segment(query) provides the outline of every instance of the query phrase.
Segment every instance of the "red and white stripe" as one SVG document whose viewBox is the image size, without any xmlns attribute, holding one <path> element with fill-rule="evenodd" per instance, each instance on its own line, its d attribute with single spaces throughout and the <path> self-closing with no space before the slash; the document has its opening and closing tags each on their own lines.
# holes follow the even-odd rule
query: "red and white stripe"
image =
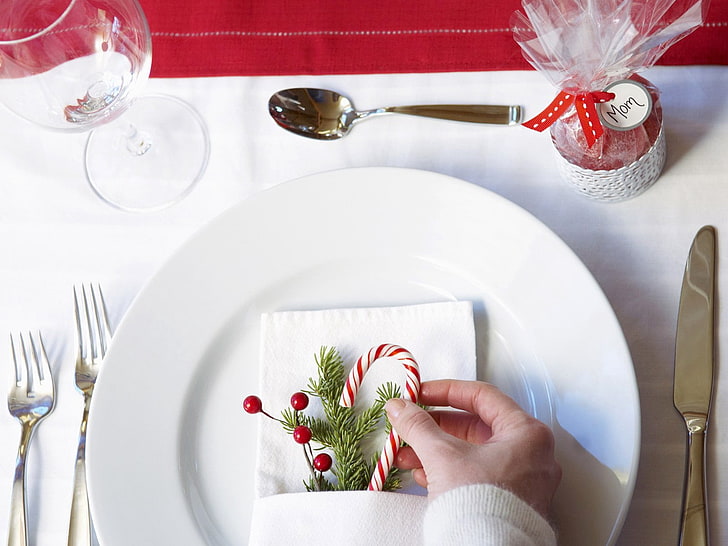
<svg viewBox="0 0 728 546">
<path fill-rule="evenodd" d="M 373 363 L 381 358 L 390 357 L 396 358 L 404 366 L 406 373 L 405 398 L 415 403 L 419 400 L 420 380 L 419 367 L 412 354 L 401 346 L 390 344 L 382 344 L 369 350 L 366 354 L 361 356 L 350 372 L 341 395 L 340 404 L 345 407 L 352 407 L 364 376 Z M 400 437 L 393 428 L 388 437 L 370 482 L 368 490 L 381 491 L 385 480 L 388 475 L 400 446 Z"/>
</svg>

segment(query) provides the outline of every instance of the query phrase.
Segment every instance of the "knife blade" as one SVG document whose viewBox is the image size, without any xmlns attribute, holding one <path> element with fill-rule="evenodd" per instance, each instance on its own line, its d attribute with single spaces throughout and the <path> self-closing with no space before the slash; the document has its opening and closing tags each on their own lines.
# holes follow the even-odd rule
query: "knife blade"
<svg viewBox="0 0 728 546">
<path fill-rule="evenodd" d="M 705 545 L 709 544 L 708 527 L 708 510 L 705 483 L 705 453 L 707 426 L 711 403 L 714 369 L 714 335 L 715 258 L 715 229 L 706 225 L 698 231 L 692 244 L 686 263 L 679 304 L 676 338 L 674 388 L 674 405 L 683 417 L 687 428 L 688 446 L 679 544 L 684 546 Z"/>
</svg>

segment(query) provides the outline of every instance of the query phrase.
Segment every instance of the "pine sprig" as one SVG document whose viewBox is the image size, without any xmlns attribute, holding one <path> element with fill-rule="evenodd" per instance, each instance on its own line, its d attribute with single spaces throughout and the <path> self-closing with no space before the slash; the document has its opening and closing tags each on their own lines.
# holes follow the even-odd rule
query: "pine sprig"
<svg viewBox="0 0 728 546">
<path fill-rule="evenodd" d="M 254 396 L 249 396 L 243 404 L 250 403 L 246 410 L 250 413 L 262 412 L 267 416 L 280 422 L 286 432 L 293 435 L 296 441 L 303 444 L 304 455 L 311 472 L 304 484 L 308 491 L 338 491 L 367 489 L 380 455 L 379 451 L 372 454 L 363 452 L 362 445 L 371 435 L 383 427 L 388 435 L 392 428 L 386 417 L 384 406 L 388 399 L 401 397 L 400 387 L 390 382 L 382 385 L 377 389 L 375 401 L 369 407 L 356 409 L 342 406 L 339 401 L 346 382 L 346 375 L 343 360 L 335 348 L 322 347 L 316 357 L 317 375 L 309 379 L 307 388 L 291 397 L 291 407 L 282 410 L 280 419 L 276 419 L 263 411 L 260 399 Z M 402 487 L 401 474 L 397 468 L 391 468 L 382 490 L 393 491 Z M 308 395 L 319 399 L 324 417 L 313 417 L 302 412 L 308 405 Z M 314 457 L 314 451 L 326 450 L 334 453 L 334 467 L 327 452 Z M 329 468 L 336 479 L 331 481 L 324 476 L 324 472 Z M 329 459 L 324 464 L 317 460 L 323 457 Z M 303 440 L 300 429 L 307 429 Z M 318 446 L 313 448 L 310 442 L 315 442 Z"/>
<path fill-rule="evenodd" d="M 378 430 L 384 420 L 387 434 L 391 428 L 384 413 L 384 405 L 388 399 L 400 396 L 400 389 L 393 382 L 382 385 L 377 391 L 377 398 L 372 405 L 360 412 L 340 405 L 340 398 L 346 379 L 343 361 L 337 350 L 330 347 L 322 347 L 316 358 L 317 376 L 309 380 L 308 387 L 303 392 L 320 399 L 324 418 L 314 418 L 289 409 L 283 412 L 282 421 L 289 432 L 299 425 L 304 425 L 310 428 L 313 441 L 320 445 L 322 449 L 329 449 L 333 452 L 335 463 L 331 473 L 337 478 L 335 482 L 311 477 L 305 485 L 308 490 L 331 490 L 338 491 L 367 489 L 370 480 L 380 454 L 376 453 L 371 456 L 362 452 L 361 444 L 371 434 Z M 393 468 L 384 484 L 383 490 L 390 491 L 401 488 L 401 480 L 397 469 Z"/>
</svg>

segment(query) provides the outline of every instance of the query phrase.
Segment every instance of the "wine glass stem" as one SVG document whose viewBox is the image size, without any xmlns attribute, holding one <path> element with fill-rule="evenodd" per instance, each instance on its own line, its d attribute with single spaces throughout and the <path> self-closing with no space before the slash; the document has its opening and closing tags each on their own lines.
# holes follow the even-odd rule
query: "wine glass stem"
<svg viewBox="0 0 728 546">
<path fill-rule="evenodd" d="M 151 135 L 144 131 L 139 129 L 133 124 L 129 124 L 126 136 L 126 146 L 128 151 L 132 154 L 138 156 L 142 156 L 150 150 L 152 146 L 152 142 Z"/>
</svg>

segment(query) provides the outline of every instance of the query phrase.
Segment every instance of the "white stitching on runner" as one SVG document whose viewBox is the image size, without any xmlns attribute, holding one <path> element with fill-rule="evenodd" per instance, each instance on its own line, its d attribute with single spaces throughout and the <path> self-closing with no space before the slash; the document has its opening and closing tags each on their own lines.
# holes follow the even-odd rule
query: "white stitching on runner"
<svg viewBox="0 0 728 546">
<path fill-rule="evenodd" d="M 332 30 L 310 31 L 216 31 L 192 32 L 152 32 L 152 36 L 184 38 L 195 37 L 222 37 L 229 36 L 252 37 L 288 37 L 311 36 L 382 36 L 415 35 L 456 34 L 482 34 L 511 33 L 513 28 L 487 28 L 483 29 L 423 29 L 401 30 L 358 30 L 344 31 Z M 707 22 L 701 26 L 711 28 L 728 26 L 728 22 Z"/>
<path fill-rule="evenodd" d="M 378 30 L 344 31 L 329 30 L 313 31 L 300 31 L 286 32 L 272 31 L 268 32 L 260 31 L 219 31 L 197 32 L 152 32 L 152 36 L 175 37 L 208 37 L 231 36 L 266 37 L 287 37 L 310 36 L 374 36 L 407 35 L 448 34 L 481 34 L 511 32 L 511 28 L 498 28 L 494 29 L 425 29 L 403 30 Z"/>
<path fill-rule="evenodd" d="M 326 30 L 316 31 L 294 31 L 290 32 L 276 31 L 216 31 L 194 32 L 151 32 L 152 36 L 183 38 L 200 37 L 222 37 L 229 36 L 252 37 L 288 37 L 311 36 L 381 36 L 414 35 L 455 34 L 482 34 L 511 33 L 513 28 L 493 28 L 491 29 L 423 29 L 401 30 L 371 30 L 349 31 Z M 728 22 L 709 22 L 701 25 L 705 27 L 728 27 Z M 36 29 L 12 29 L 2 28 L 3 32 L 10 30 L 17 32 L 24 31 L 36 33 Z M 76 30 L 84 27 L 80 26 L 71 28 L 61 29 L 55 32 L 64 32 Z"/>
<path fill-rule="evenodd" d="M 228 36 L 249 37 L 289 37 L 312 36 L 381 36 L 455 34 L 482 34 L 511 33 L 513 28 L 494 28 L 490 29 L 423 29 L 401 30 L 376 30 L 342 31 L 332 30 L 310 31 L 233 31 L 175 32 L 151 32 L 152 36 L 182 38 L 224 37 Z M 702 25 L 704 27 L 728 27 L 728 22 L 709 22 Z M 70 28 L 60 29 L 54 32 L 65 32 L 77 30 L 85 27 L 80 26 Z M 0 30 L 18 32 L 22 31 L 37 32 L 33 29 L 12 29 L 4 28 Z"/>
</svg>

